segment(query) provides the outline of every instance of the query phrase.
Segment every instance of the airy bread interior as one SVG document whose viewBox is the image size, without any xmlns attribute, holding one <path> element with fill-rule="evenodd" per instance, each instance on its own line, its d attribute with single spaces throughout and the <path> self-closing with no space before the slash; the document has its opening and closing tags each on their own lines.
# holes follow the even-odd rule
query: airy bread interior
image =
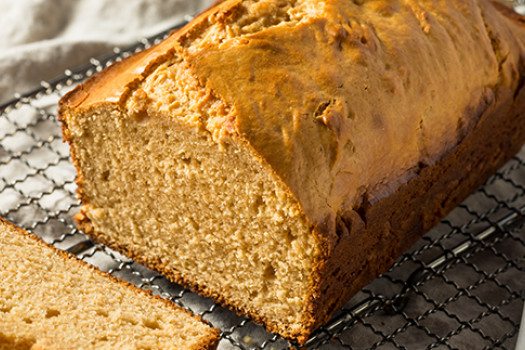
<svg viewBox="0 0 525 350">
<path fill-rule="evenodd" d="M 198 84 L 177 57 L 159 66 L 128 99 L 125 112 L 111 104 L 100 106 L 95 110 L 67 120 L 75 156 L 82 170 L 79 181 L 85 204 L 83 210 L 106 245 L 118 240 L 119 248 L 133 253 L 141 261 L 172 273 L 169 278 L 186 282 L 209 295 L 238 306 L 245 312 L 262 315 L 262 321 L 274 320 L 300 330 L 306 314 L 305 306 L 311 294 L 313 261 L 316 253 L 311 230 L 298 205 L 281 181 L 246 148 L 225 121 L 230 118 L 234 122 L 232 111 Z"/>
<path fill-rule="evenodd" d="M 67 256 L 25 234 L 0 220 L 0 350 L 21 349 L 115 349 L 119 348 L 148 349 L 202 349 L 217 342 L 217 332 L 183 310 L 177 309 L 160 300 L 155 300 L 144 292 L 117 282 L 88 266 Z"/>
</svg>

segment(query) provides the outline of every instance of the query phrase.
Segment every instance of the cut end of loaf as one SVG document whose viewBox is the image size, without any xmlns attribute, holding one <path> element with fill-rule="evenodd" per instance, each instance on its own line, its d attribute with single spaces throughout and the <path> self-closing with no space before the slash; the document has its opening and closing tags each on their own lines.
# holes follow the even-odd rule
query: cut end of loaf
<svg viewBox="0 0 525 350">
<path fill-rule="evenodd" d="M 218 342 L 218 330 L 210 327 L 188 313 L 166 301 L 150 296 L 145 292 L 92 268 L 63 252 L 58 251 L 10 224 L 0 219 L 0 349 L 112 349 L 126 347 L 140 349 L 213 349 Z"/>
<path fill-rule="evenodd" d="M 61 108 L 65 137 L 70 141 L 79 172 L 78 185 L 85 215 L 99 240 L 147 265 L 266 324 L 270 330 L 301 341 L 349 297 L 387 267 L 413 241 L 450 209 L 439 197 L 464 197 L 488 172 L 483 162 L 498 153 L 483 150 L 488 140 L 469 141 L 471 134 L 483 134 L 491 108 L 506 108 L 505 93 L 521 87 L 523 32 L 506 26 L 486 1 L 452 1 L 446 6 L 436 6 L 433 0 L 421 2 L 278 0 L 225 0 L 162 42 L 107 69 L 63 98 Z M 472 155 L 447 164 L 458 150 Z"/>
<path fill-rule="evenodd" d="M 266 324 L 270 329 L 292 337 L 304 336 L 312 325 L 309 308 L 312 292 L 312 271 L 316 252 L 311 229 L 299 206 L 283 183 L 255 156 L 242 143 L 235 133 L 233 111 L 201 87 L 180 61 L 175 58 L 160 65 L 128 99 L 124 109 L 112 104 L 103 104 L 85 114 L 63 115 L 72 141 L 72 151 L 76 162 L 80 165 L 79 192 L 83 202 L 82 210 L 91 223 L 99 240 L 133 257 L 176 281 L 183 283 Z"/>
</svg>

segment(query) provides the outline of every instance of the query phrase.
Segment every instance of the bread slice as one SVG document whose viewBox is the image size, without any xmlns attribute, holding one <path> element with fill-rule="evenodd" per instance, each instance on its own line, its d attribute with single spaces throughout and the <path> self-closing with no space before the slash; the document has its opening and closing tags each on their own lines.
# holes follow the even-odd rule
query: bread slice
<svg viewBox="0 0 525 350">
<path fill-rule="evenodd" d="M 268 329 L 302 342 L 356 292 L 392 264 L 394 260 L 517 151 L 525 140 L 524 56 L 525 31 L 523 25 L 506 11 L 486 0 L 361 0 L 228 0 L 219 3 L 161 43 L 110 67 L 64 97 L 59 108 L 65 136 L 78 170 L 78 194 L 82 201 L 82 227 L 96 240 L 266 325 Z"/>
<path fill-rule="evenodd" d="M 153 297 L 146 292 L 100 271 L 63 251 L 59 251 L 10 223 L 0 219 L 0 350 L 54 349 L 215 349 L 219 338 L 217 329 L 212 328 L 188 312 L 161 298 Z"/>
</svg>

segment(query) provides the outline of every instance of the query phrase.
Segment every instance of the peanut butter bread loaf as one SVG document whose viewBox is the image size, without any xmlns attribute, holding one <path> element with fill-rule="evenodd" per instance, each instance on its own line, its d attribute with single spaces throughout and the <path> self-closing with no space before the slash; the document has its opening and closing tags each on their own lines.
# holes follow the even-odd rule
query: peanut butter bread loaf
<svg viewBox="0 0 525 350">
<path fill-rule="evenodd" d="M 168 301 L 154 297 L 142 290 L 101 272 L 68 254 L 48 246 L 37 238 L 0 218 L 0 350 L 79 349 L 215 349 L 218 342 L 218 330 L 210 327 Z"/>
<path fill-rule="evenodd" d="M 517 151 L 525 140 L 525 100 L 523 88 L 525 30 L 518 15 L 487 0 L 230 0 L 222 1 L 161 43 L 116 64 L 87 81 L 62 99 L 60 109 L 63 131 L 78 170 L 78 193 L 83 203 L 80 217 L 83 229 L 95 239 L 265 325 L 269 330 L 302 342 L 357 291 L 390 266 L 392 262 Z"/>
</svg>

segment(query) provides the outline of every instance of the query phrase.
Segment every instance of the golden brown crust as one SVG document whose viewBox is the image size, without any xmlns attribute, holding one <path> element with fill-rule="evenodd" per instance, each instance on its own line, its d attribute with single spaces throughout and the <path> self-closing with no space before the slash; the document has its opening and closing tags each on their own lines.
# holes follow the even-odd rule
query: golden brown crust
<svg viewBox="0 0 525 350">
<path fill-rule="evenodd" d="M 510 19 L 514 21 L 523 25 L 525 25 L 525 17 L 521 15 L 515 11 L 507 5 L 503 4 L 497 0 L 490 0 L 491 4 L 501 13 Z"/>
<path fill-rule="evenodd" d="M 519 112 L 524 100 L 518 78 L 523 77 L 522 64 L 524 32 L 504 27 L 501 17 L 483 0 L 465 3 L 467 18 L 471 15 L 479 31 L 481 51 L 470 52 L 466 47 L 467 55 L 485 62 L 465 62 L 464 66 L 487 66 L 490 72 L 479 89 L 465 94 L 470 104 L 458 107 L 465 118 L 442 127 L 458 128 L 457 135 L 436 145 L 423 145 L 430 150 L 420 159 L 400 151 L 400 166 L 409 168 L 392 183 L 385 176 L 365 192 L 358 188 L 350 195 L 348 189 L 354 181 L 346 167 L 357 165 L 346 159 L 341 147 L 351 145 L 348 128 L 339 115 L 351 115 L 350 107 L 335 98 L 348 77 L 333 72 L 340 48 L 365 45 L 350 65 L 367 64 L 378 57 L 365 55 L 384 44 L 370 32 L 330 27 L 326 19 L 316 19 L 287 31 L 271 30 L 222 45 L 205 45 L 196 53 L 186 52 L 182 47 L 191 42 L 210 23 L 212 14 L 216 20 L 229 15 L 241 0 L 229 0 L 208 11 L 162 43 L 109 69 L 66 96 L 61 105 L 61 113 L 70 108 L 86 110 L 100 103 L 122 104 L 129 92 L 159 64 L 176 51 L 187 60 L 201 83 L 237 110 L 236 128 L 243 142 L 272 168 L 300 201 L 307 218 L 314 226 L 321 252 L 316 262 L 311 303 L 300 334 L 290 334 L 281 326 L 245 310 L 239 310 L 273 331 L 303 343 L 314 329 L 326 321 L 335 310 L 380 272 L 384 272 L 396 258 L 518 150 L 523 142 L 523 117 Z M 103 233 L 94 232 L 95 239 L 180 283 L 235 309 L 220 295 L 183 278 L 175 271 L 167 270 L 160 261 L 149 261 L 114 242 L 105 241 Z M 406 22 L 421 30 L 417 38 L 433 35 L 438 23 L 430 20 L 426 9 L 410 1 L 405 14 Z M 382 133 L 388 120 L 379 115 L 371 119 L 370 134 L 365 133 L 364 143 L 384 138 L 386 145 L 402 149 L 404 145 L 397 140 L 408 136 Z M 310 81 L 289 74 L 283 67 L 298 59 L 304 62 L 304 74 L 326 89 L 325 94 L 298 95 L 297 91 L 314 91 Z M 290 121 L 278 130 L 282 135 L 268 137 L 282 120 L 280 113 L 292 104 L 297 107 Z M 378 0 L 377 13 L 387 16 L 396 12 L 384 2 Z M 385 172 L 382 162 L 374 162 L 364 175 Z M 497 8 L 516 23 L 524 20 L 503 9 Z M 317 39 L 325 35 L 331 45 L 328 51 Z M 432 81 L 440 74 L 414 71 Z M 515 40 L 511 55 L 500 45 Z M 393 90 L 400 89 L 393 80 L 377 84 L 383 88 L 390 83 Z M 272 98 L 265 87 L 269 81 L 275 84 Z M 67 127 L 64 121 L 64 138 L 70 142 Z M 427 67 L 437 63 L 430 54 Z M 411 139 L 414 150 L 423 144 Z M 338 14 L 331 11 L 329 19 L 339 19 Z M 421 87 L 433 84 L 422 78 Z M 265 118 L 260 118 L 258 111 L 264 107 Z M 494 137 L 494 130 L 501 130 L 501 137 Z M 77 181 L 81 192 L 82 180 L 80 175 Z M 78 193 L 86 204 L 89 198 Z M 512 144 L 504 133 L 512 134 Z M 380 182 L 385 182 L 392 187 L 381 187 Z M 432 50 L 429 40 L 422 43 Z M 430 96 L 430 91 L 415 92 Z M 377 152 L 389 151 L 378 146 Z M 401 64 L 397 73 L 404 74 Z M 427 127 L 431 132 L 438 124 Z M 439 46 L 445 51 L 451 46 Z M 274 116 L 266 111 L 278 111 Z M 84 221 L 83 228 L 91 224 Z M 458 69 L 459 64 L 448 69 Z"/>
<path fill-rule="evenodd" d="M 178 312 L 182 312 L 208 325 L 210 324 L 200 316 L 194 315 L 189 311 L 182 308 L 172 302 L 157 295 L 153 295 L 151 290 L 142 289 L 130 283 L 108 273 L 100 270 L 94 266 L 83 261 L 77 257 L 65 251 L 58 249 L 42 240 L 38 237 L 26 231 L 7 220 L 0 217 L 0 225 L 4 225 L 8 227 L 18 234 L 28 237 L 38 244 L 53 250 L 56 255 L 72 264 L 77 264 L 111 280 L 116 283 L 134 291 L 134 292 L 141 294 L 158 301 L 166 307 Z M 220 338 L 220 333 L 218 329 L 210 326 L 211 336 L 205 340 L 205 343 L 192 350 L 211 350 L 216 348 Z"/>
<path fill-rule="evenodd" d="M 326 310 L 326 314 L 316 320 L 316 328 L 328 320 L 332 312 L 338 309 L 352 296 L 376 276 L 387 271 L 394 261 L 426 232 L 436 225 L 442 218 L 503 165 L 509 159 L 518 152 L 524 142 L 525 128 L 525 92 L 523 88 L 517 91 L 517 97 L 513 98 L 514 92 L 508 90 L 500 91 L 497 96 L 498 103 L 489 105 L 482 115 L 479 123 L 458 147 L 444 157 L 438 165 L 422 168 L 418 176 L 403 186 L 391 196 L 375 203 L 364 203 L 367 208 L 364 217 L 354 211 L 345 213 L 339 226 L 339 239 L 334 252 L 323 268 L 319 270 L 319 288 L 317 306 L 318 310 Z M 352 263 L 354 259 L 363 262 L 358 266 Z"/>
<path fill-rule="evenodd" d="M 72 108 L 88 109 L 92 106 L 101 103 L 116 103 L 120 105 L 137 84 L 141 82 L 146 76 L 154 70 L 157 65 L 163 62 L 171 55 L 178 45 L 179 37 L 188 33 L 194 26 L 188 26 L 182 29 L 173 31 L 167 39 L 147 49 L 133 55 L 127 57 L 120 62 L 116 62 L 99 73 L 91 77 L 82 84 L 68 93 L 59 101 L 60 115 L 66 110 Z M 199 23 L 204 21 L 214 8 L 222 4 L 226 0 L 217 0 L 208 9 L 193 20 L 192 23 Z M 59 116 L 62 122 L 63 118 Z"/>
</svg>

